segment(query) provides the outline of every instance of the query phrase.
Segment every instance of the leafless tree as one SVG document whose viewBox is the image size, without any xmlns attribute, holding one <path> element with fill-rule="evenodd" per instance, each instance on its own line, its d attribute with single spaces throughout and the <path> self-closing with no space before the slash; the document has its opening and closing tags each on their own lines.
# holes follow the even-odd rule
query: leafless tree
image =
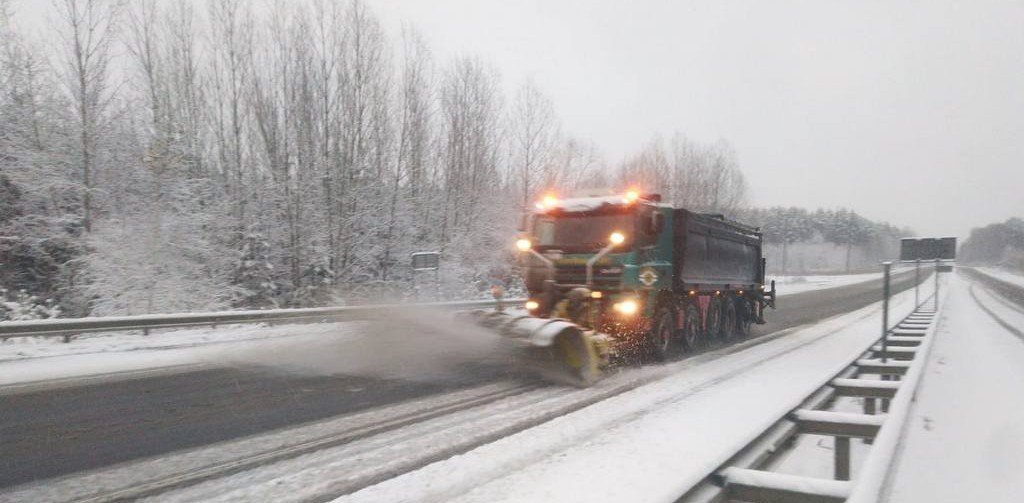
<svg viewBox="0 0 1024 503">
<path fill-rule="evenodd" d="M 440 241 L 443 247 L 450 241 L 452 232 L 471 233 L 474 229 L 480 202 L 500 184 L 497 161 L 501 138 L 499 127 L 501 103 L 496 72 L 488 67 L 479 58 L 463 57 L 454 61 L 447 70 L 441 92 L 441 108 L 443 116 L 444 152 L 444 211 L 441 222 Z"/>
<path fill-rule="evenodd" d="M 413 207 L 420 207 L 419 218 L 406 219 L 406 225 L 417 226 L 425 224 L 430 218 L 429 205 L 419 204 L 424 191 L 431 160 L 432 136 L 431 131 L 433 114 L 432 91 L 434 78 L 430 51 L 419 34 L 406 27 L 402 33 L 403 41 L 401 80 L 398 99 L 398 132 L 396 160 L 392 173 L 384 247 L 381 279 L 387 281 L 393 259 L 395 233 L 403 208 L 411 214 Z M 402 208 L 403 195 L 408 203 Z M 423 236 L 414 236 L 421 240 Z"/>
<path fill-rule="evenodd" d="M 55 0 L 54 4 L 62 25 L 63 62 L 67 68 L 65 84 L 75 108 L 79 141 L 77 161 L 81 174 L 82 224 L 86 232 L 91 232 L 93 224 L 93 196 L 95 172 L 97 168 L 97 142 L 105 126 L 106 114 L 113 95 L 108 73 L 111 59 L 111 46 L 114 40 L 119 4 L 105 0 Z"/>
<path fill-rule="evenodd" d="M 551 159 L 559 133 L 553 106 L 549 98 L 542 93 L 533 82 L 527 82 L 520 87 L 514 99 L 510 113 L 508 133 L 512 176 L 521 191 L 521 200 L 523 207 L 527 207 L 537 191 L 539 185 L 554 181 L 551 171 L 557 170 Z"/>
<path fill-rule="evenodd" d="M 210 110 L 215 140 L 217 167 L 226 191 L 232 196 L 235 224 L 239 233 L 245 229 L 248 198 L 245 186 L 245 154 L 248 148 L 245 138 L 249 110 L 247 106 L 249 87 L 251 80 L 251 53 L 254 24 L 246 3 L 241 0 L 213 0 L 209 7 L 211 60 L 210 81 L 213 106 Z"/>
<path fill-rule="evenodd" d="M 733 214 L 744 206 L 746 195 L 746 182 L 738 167 L 734 151 L 728 143 L 720 141 L 710 145 L 697 144 L 677 134 L 672 143 L 672 183 L 671 194 L 673 201 L 698 211 Z"/>
</svg>

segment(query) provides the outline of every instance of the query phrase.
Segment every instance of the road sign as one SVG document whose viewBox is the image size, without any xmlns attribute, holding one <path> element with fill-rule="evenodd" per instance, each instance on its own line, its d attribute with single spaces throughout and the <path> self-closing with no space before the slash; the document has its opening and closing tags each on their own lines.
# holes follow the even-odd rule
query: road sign
<svg viewBox="0 0 1024 503">
<path fill-rule="evenodd" d="M 956 237 L 944 237 L 942 238 L 905 238 L 901 239 L 900 261 L 933 260 L 955 260 L 956 256 Z"/>
<path fill-rule="evenodd" d="M 440 252 L 416 252 L 411 254 L 412 265 L 413 271 L 435 271 L 439 269 Z"/>
</svg>

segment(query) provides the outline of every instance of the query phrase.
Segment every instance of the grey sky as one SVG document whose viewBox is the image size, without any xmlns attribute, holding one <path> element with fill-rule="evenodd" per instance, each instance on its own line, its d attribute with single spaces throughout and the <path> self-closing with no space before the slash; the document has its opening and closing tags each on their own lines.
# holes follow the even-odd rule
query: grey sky
<svg viewBox="0 0 1024 503">
<path fill-rule="evenodd" d="M 755 204 L 818 207 L 850 207 L 867 216 L 913 227 L 922 235 L 966 235 L 972 227 L 1024 215 L 1024 11 L 1023 1 L 728 1 L 440 0 L 367 0 L 396 39 L 403 21 L 416 26 L 442 62 L 456 54 L 475 53 L 499 68 L 510 89 L 531 77 L 553 98 L 567 131 L 595 143 L 615 163 L 660 133 L 668 137 L 677 131 L 700 141 L 728 140 L 736 149 Z M 32 17 L 50 5 L 46 0 L 21 0 L 19 10 Z"/>
<path fill-rule="evenodd" d="M 460 53 L 478 53 L 498 67 L 510 85 L 532 77 L 553 99 L 568 131 L 597 143 L 614 162 L 661 132 L 669 137 L 675 130 L 699 140 L 727 139 L 736 147 L 756 204 L 819 207 L 849 206 L 868 216 L 911 226 L 924 235 L 965 235 L 971 227 L 1024 214 L 1024 2 L 1018 1 L 703 1 L 635 1 L 631 2 L 467 0 L 374 0 L 369 2 L 396 34 L 402 20 L 415 24 L 441 59 Z"/>
</svg>

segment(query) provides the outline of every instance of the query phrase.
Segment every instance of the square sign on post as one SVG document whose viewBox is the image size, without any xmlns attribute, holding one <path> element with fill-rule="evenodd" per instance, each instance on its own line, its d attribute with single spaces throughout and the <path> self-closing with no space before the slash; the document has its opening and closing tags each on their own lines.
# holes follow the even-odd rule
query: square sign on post
<svg viewBox="0 0 1024 503">
<path fill-rule="evenodd" d="M 924 261 L 945 260 L 955 260 L 956 256 L 956 237 L 946 237 L 942 238 L 901 238 L 900 261 L 913 261 L 920 260 Z"/>
<path fill-rule="evenodd" d="M 900 257 L 900 261 L 914 261 L 920 258 L 919 244 L 920 240 L 913 238 L 901 238 Z"/>
<path fill-rule="evenodd" d="M 938 240 L 938 257 L 936 258 L 947 260 L 954 260 L 956 256 L 956 237 L 943 237 Z"/>
<path fill-rule="evenodd" d="M 411 254 L 412 264 L 413 271 L 437 271 L 439 268 L 439 264 L 440 252 L 416 252 Z"/>
</svg>

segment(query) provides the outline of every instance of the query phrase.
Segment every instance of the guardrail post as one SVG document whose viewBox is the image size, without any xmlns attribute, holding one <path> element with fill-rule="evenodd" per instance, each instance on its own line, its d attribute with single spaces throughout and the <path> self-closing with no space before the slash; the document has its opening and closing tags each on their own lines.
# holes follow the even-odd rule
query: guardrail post
<svg viewBox="0 0 1024 503">
<path fill-rule="evenodd" d="M 890 274 L 892 262 L 887 261 L 883 263 L 884 274 L 883 291 L 882 333 L 882 363 L 887 362 L 887 336 L 889 331 L 888 324 L 890 289 Z"/>
<path fill-rule="evenodd" d="M 920 305 L 919 297 L 920 275 L 920 259 L 915 260 L 915 300 L 914 304 L 916 310 Z"/>
<path fill-rule="evenodd" d="M 869 415 L 876 415 L 876 398 L 863 397 L 863 408 L 864 414 Z M 873 439 L 869 438 L 864 438 L 863 440 L 864 444 L 870 445 L 873 443 Z"/>
<path fill-rule="evenodd" d="M 844 481 L 850 480 L 850 437 L 836 436 L 834 447 L 834 479 Z"/>
<path fill-rule="evenodd" d="M 935 263 L 935 283 L 934 304 L 934 308 L 937 313 L 939 306 L 939 274 L 940 260 L 936 258 Z"/>
<path fill-rule="evenodd" d="M 887 363 L 888 350 L 889 316 L 890 282 L 890 276 L 892 262 L 883 262 L 884 274 L 883 290 L 882 337 L 881 346 L 882 344 L 882 352 L 881 359 L 883 363 Z M 880 399 L 880 407 L 883 412 L 887 412 L 889 403 L 888 399 Z M 881 379 L 887 381 L 891 377 L 887 375 L 883 375 Z"/>
</svg>

